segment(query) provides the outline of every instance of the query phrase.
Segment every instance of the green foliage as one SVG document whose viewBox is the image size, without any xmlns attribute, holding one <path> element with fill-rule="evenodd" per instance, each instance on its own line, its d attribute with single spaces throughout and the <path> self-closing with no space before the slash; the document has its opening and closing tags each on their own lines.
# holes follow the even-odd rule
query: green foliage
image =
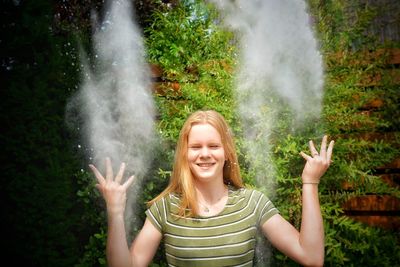
<svg viewBox="0 0 400 267">
<path fill-rule="evenodd" d="M 91 236 L 90 237 L 88 242 L 86 246 L 85 247 L 85 252 L 78 263 L 74 265 L 75 267 L 102 266 L 107 266 L 106 263 L 105 249 L 106 245 L 106 239 L 107 237 L 104 229 L 100 226 L 100 233 L 97 233 Z"/>
<path fill-rule="evenodd" d="M 159 130 L 162 137 L 168 140 L 176 141 L 182 124 L 189 114 L 195 110 L 211 108 L 219 111 L 226 116 L 228 120 L 232 120 L 232 79 L 231 81 L 234 47 L 232 43 L 233 34 L 224 30 L 214 23 L 216 16 L 215 10 L 201 1 L 187 2 L 189 3 L 181 3 L 176 7 L 155 11 L 151 26 L 145 29 L 149 61 L 160 65 L 164 71 L 162 79 L 178 81 L 180 89 L 178 94 L 171 92 L 158 96 L 156 100 L 159 111 Z"/>
<path fill-rule="evenodd" d="M 96 181 L 91 173 L 82 170 L 75 175 L 76 180 L 80 187 L 76 194 L 78 202 L 81 203 L 82 209 L 82 219 L 90 228 L 96 230 L 87 233 L 88 239 L 84 249 L 84 252 L 75 267 L 96 266 L 106 266 L 105 252 L 106 242 L 106 215 L 104 201 L 101 200 L 100 194 L 95 187 Z"/>
<path fill-rule="evenodd" d="M 316 19 L 316 27 L 319 39 L 323 50 L 328 51 L 343 51 L 356 50 L 365 48 L 372 49 L 382 44 L 378 36 L 370 30 L 372 28 L 372 24 L 376 22 L 375 18 L 380 14 L 384 14 L 390 9 L 390 5 L 382 3 L 372 5 L 362 1 L 353 0 L 349 1 L 345 0 L 340 0 L 336 1 L 330 0 L 321 2 L 317 0 L 309 0 L 310 12 L 314 19 Z M 376 26 L 384 27 L 384 25 L 378 25 Z"/>
<path fill-rule="evenodd" d="M 382 44 L 368 29 L 375 20 L 387 8 L 383 5 L 363 5 L 358 1 L 309 1 L 312 13 L 316 19 L 316 26 L 327 63 L 324 107 L 323 114 L 326 124 L 326 131 L 336 139 L 333 165 L 323 179 L 320 190 L 323 215 L 325 227 L 326 266 L 390 266 L 399 261 L 399 233 L 367 226 L 345 217 L 341 205 L 351 197 L 371 194 L 400 196 L 397 188 L 389 186 L 373 173 L 375 169 L 388 163 L 400 155 L 399 145 L 398 122 L 398 86 L 392 84 L 393 80 L 384 78 L 377 86 L 371 87 L 364 81 L 370 77 L 385 77 L 385 55 L 374 58 L 365 58 L 365 54 L 351 52 L 398 46 L 396 42 Z M 391 139 L 385 140 L 363 139 L 359 137 L 369 133 L 382 133 L 394 131 Z M 343 190 L 343 182 L 353 185 L 351 190 Z M 371 103 L 377 99 L 384 102 L 372 108 Z"/>
<path fill-rule="evenodd" d="M 390 157 L 373 162 L 378 165 L 393 157 L 388 156 L 393 154 L 395 149 L 391 149 L 380 143 L 372 144 L 375 150 L 370 151 L 370 143 L 353 140 L 338 140 L 335 145 L 334 162 L 321 181 L 320 188 L 320 199 L 325 229 L 325 247 L 326 251 L 325 266 L 358 266 L 362 264 L 373 266 L 378 263 L 378 250 L 382 255 L 382 266 L 389 266 L 393 263 L 394 259 L 398 259 L 398 234 L 376 228 L 369 227 L 345 217 L 340 204 L 352 197 L 372 193 L 398 195 L 398 190 L 388 186 L 375 176 L 368 174 L 367 168 L 371 168 L 371 161 L 364 159 L 369 157 L 376 158 L 383 154 Z M 299 162 L 298 154 L 301 150 L 305 151 L 308 149 L 304 145 L 307 141 L 303 134 L 295 137 L 288 133 L 286 138 L 279 139 L 275 152 L 276 160 L 277 178 L 276 195 L 273 202 L 280 210 L 282 215 L 296 227 L 300 228 L 301 216 L 301 181 L 299 176 L 303 162 Z M 290 259 L 275 250 L 276 266 L 296 266 Z M 341 189 L 342 181 L 351 181 L 358 190 L 350 193 Z M 349 161 L 349 154 L 356 155 L 363 159 Z M 361 182 L 360 177 L 365 177 Z M 388 153 L 384 148 L 390 150 Z"/>
<path fill-rule="evenodd" d="M 165 69 L 165 78 L 185 82 L 198 80 L 197 72 L 202 72 L 200 64 L 210 60 L 227 60 L 231 55 L 233 47 L 228 43 L 233 37 L 231 33 L 226 31 L 222 31 L 213 23 L 216 18 L 217 13 L 202 1 L 180 1 L 178 6 L 155 11 L 151 18 L 151 25 L 144 30 L 148 49 L 148 55 L 150 62 L 155 62 Z"/>
</svg>

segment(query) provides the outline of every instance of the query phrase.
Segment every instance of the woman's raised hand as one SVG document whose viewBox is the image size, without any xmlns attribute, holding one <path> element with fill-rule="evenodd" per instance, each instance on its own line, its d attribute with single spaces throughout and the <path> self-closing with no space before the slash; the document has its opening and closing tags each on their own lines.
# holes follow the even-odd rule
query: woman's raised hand
<svg viewBox="0 0 400 267">
<path fill-rule="evenodd" d="M 106 158 L 106 174 L 105 178 L 98 170 L 94 165 L 90 164 L 89 166 L 95 175 L 97 179 L 98 183 L 96 186 L 99 190 L 105 200 L 107 207 L 107 212 L 110 214 L 123 214 L 125 209 L 127 196 L 126 194 L 128 187 L 132 184 L 134 180 L 134 176 L 130 176 L 123 184 L 122 180 L 126 166 L 125 163 L 121 163 L 120 168 L 116 176 L 114 177 L 110 158 Z"/>
<path fill-rule="evenodd" d="M 304 184 L 310 183 L 311 184 L 318 184 L 320 179 L 329 167 L 331 162 L 332 152 L 333 152 L 334 140 L 330 141 L 328 148 L 327 145 L 327 137 L 326 134 L 323 138 L 321 145 L 320 152 L 318 153 L 317 149 L 316 149 L 312 140 L 309 141 L 309 145 L 311 154 L 311 157 L 303 152 L 300 152 L 301 156 L 307 161 L 303 170 L 302 176 L 302 180 Z"/>
</svg>

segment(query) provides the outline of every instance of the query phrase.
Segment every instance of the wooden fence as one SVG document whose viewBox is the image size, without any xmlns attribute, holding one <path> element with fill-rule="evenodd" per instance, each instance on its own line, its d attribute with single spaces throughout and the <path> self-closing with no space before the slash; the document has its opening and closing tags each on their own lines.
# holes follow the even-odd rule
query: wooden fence
<svg viewBox="0 0 400 267">
<path fill-rule="evenodd" d="M 381 49 L 374 51 L 367 51 L 357 52 L 359 55 L 346 55 L 342 53 L 338 53 L 329 57 L 330 64 L 347 64 L 359 67 L 361 74 L 355 85 L 363 89 L 374 90 L 374 88 L 385 88 L 385 86 L 399 86 L 399 95 L 400 93 L 400 49 Z M 349 199 L 343 206 L 346 215 L 358 221 L 374 226 L 390 229 L 400 229 L 400 199 L 389 195 L 382 195 L 373 194 L 369 195 L 356 197 Z M 380 166 L 370 171 L 392 187 L 400 188 L 400 158 L 397 158 L 384 166 Z M 395 146 L 400 146 L 395 140 L 399 134 L 396 130 L 381 132 L 371 127 L 371 131 L 346 135 L 348 137 L 370 141 L 380 141 L 391 144 Z M 385 109 L 387 99 L 377 97 L 363 105 L 359 112 L 366 116 L 371 116 L 375 112 L 379 112 Z M 368 64 L 379 61 L 381 68 L 377 70 L 376 68 L 372 71 L 368 71 Z M 343 183 L 343 190 L 355 190 L 354 186 L 350 183 Z M 354 100 L 357 101 L 360 96 L 354 94 Z M 354 127 L 357 127 L 357 123 L 354 123 Z M 345 135 L 340 138 L 347 138 Z M 348 58 L 352 58 L 349 63 Z"/>
</svg>

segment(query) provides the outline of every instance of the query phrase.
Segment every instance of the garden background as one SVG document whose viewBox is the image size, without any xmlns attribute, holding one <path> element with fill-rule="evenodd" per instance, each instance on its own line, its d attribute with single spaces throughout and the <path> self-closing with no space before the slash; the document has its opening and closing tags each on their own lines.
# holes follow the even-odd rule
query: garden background
<svg viewBox="0 0 400 267">
<path fill-rule="evenodd" d="M 321 123 L 294 132 L 290 127 L 291 113 L 287 112 L 280 113 L 282 120 L 273 132 L 272 140 L 274 165 L 277 171 L 274 187 L 273 201 L 285 217 L 298 228 L 301 216 L 300 194 L 301 184 L 299 177 L 303 163 L 298 152 L 307 149 L 307 141 L 316 132 L 325 132 L 336 141 L 333 164 L 320 183 L 320 198 L 325 226 L 326 266 L 394 266 L 400 262 L 400 219 L 399 188 L 400 162 L 399 106 L 400 90 L 400 5 L 394 0 L 309 1 L 310 12 L 325 64 L 324 102 Z M 15 265 L 34 266 L 105 266 L 104 250 L 106 226 L 104 204 L 93 186 L 95 182 L 87 167 L 88 161 L 81 147 L 79 129 L 68 128 L 65 121 L 65 108 L 69 98 L 79 89 L 81 69 L 79 58 L 79 44 L 89 50 L 92 41 L 90 15 L 93 9 L 101 12 L 103 1 L 18 1 L 1 1 L 1 111 L 2 130 L 0 136 L 2 151 L 2 193 L 3 255 Z M 180 127 L 189 113 L 200 108 L 213 108 L 225 115 L 236 134 L 244 180 L 250 186 L 256 186 L 241 137 L 242 130 L 234 112 L 236 103 L 232 91 L 235 62 L 235 34 L 215 24 L 219 14 L 212 6 L 200 1 L 166 1 L 149 0 L 135 2 L 137 21 L 143 32 L 153 73 L 153 91 L 157 112 L 157 129 L 164 139 L 144 186 L 141 201 L 143 211 L 146 201 L 157 195 L 168 182 L 175 143 Z M 277 251 L 273 251 L 272 266 L 298 266 Z M 161 247 L 154 260 L 153 266 L 165 266 Z M 192 19 L 193 11 L 203 15 L 201 19 Z M 205 34 L 210 27 L 214 30 L 212 35 Z"/>
</svg>

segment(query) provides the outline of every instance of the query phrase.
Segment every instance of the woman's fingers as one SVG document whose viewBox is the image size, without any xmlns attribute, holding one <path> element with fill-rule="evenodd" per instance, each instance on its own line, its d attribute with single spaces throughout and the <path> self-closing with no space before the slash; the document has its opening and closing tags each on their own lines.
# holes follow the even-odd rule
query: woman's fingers
<svg viewBox="0 0 400 267">
<path fill-rule="evenodd" d="M 89 164 L 89 166 L 95 175 L 96 179 L 97 179 L 99 184 L 103 185 L 106 182 L 104 178 L 95 166 L 91 164 Z"/>
<path fill-rule="evenodd" d="M 331 162 L 331 159 L 333 151 L 334 142 L 333 140 L 329 142 L 329 145 L 327 145 L 328 141 L 328 136 L 324 134 L 321 144 L 321 148 L 319 154 L 312 140 L 309 141 L 309 147 L 311 154 L 311 156 L 309 156 L 303 152 L 300 153 L 303 158 L 307 160 L 314 158 L 319 155 L 321 159 L 329 163 Z"/>
<path fill-rule="evenodd" d="M 312 157 L 314 157 L 320 154 L 318 152 L 316 149 L 314 144 L 312 140 L 309 141 L 309 146 Z"/>
<path fill-rule="evenodd" d="M 318 156 L 319 155 L 322 159 L 326 159 L 329 163 L 330 162 L 332 154 L 333 149 L 334 141 L 331 141 L 327 149 L 328 137 L 327 135 L 324 135 L 322 140 L 321 145 L 320 151 L 319 154 L 312 140 L 309 141 L 310 152 L 311 152 L 312 157 Z"/>
<path fill-rule="evenodd" d="M 110 158 L 108 156 L 106 159 L 106 180 L 110 182 L 111 181 L 113 180 L 113 172 Z"/>
<path fill-rule="evenodd" d="M 307 161 L 313 158 L 303 152 L 301 150 L 300 155 Z"/>
<path fill-rule="evenodd" d="M 332 140 L 329 144 L 327 151 L 327 160 L 329 164 L 331 163 L 331 159 L 334 145 L 334 141 Z"/>
<path fill-rule="evenodd" d="M 106 178 L 103 177 L 103 176 L 95 166 L 91 164 L 89 164 L 90 169 L 91 168 L 97 179 L 99 184 L 95 186 L 100 189 L 108 182 L 109 183 L 113 183 L 113 182 L 117 183 L 121 185 L 121 184 L 126 167 L 126 166 L 125 162 L 121 163 L 120 168 L 114 179 L 113 174 L 113 172 L 110 158 L 106 157 Z M 122 185 L 123 187 L 127 188 L 132 184 L 134 180 L 134 176 L 130 176 Z"/>
<path fill-rule="evenodd" d="M 125 163 L 121 163 L 119 171 L 115 178 L 115 182 L 120 183 L 121 183 L 122 179 L 125 169 L 126 165 Z"/>
<path fill-rule="evenodd" d="M 324 159 L 325 159 L 327 154 L 326 153 L 327 139 L 327 135 L 324 135 L 321 143 L 320 154 L 320 156 Z"/>
<path fill-rule="evenodd" d="M 126 180 L 122 186 L 126 188 L 127 189 L 133 182 L 135 178 L 135 176 L 133 175 L 131 176 Z"/>
</svg>

